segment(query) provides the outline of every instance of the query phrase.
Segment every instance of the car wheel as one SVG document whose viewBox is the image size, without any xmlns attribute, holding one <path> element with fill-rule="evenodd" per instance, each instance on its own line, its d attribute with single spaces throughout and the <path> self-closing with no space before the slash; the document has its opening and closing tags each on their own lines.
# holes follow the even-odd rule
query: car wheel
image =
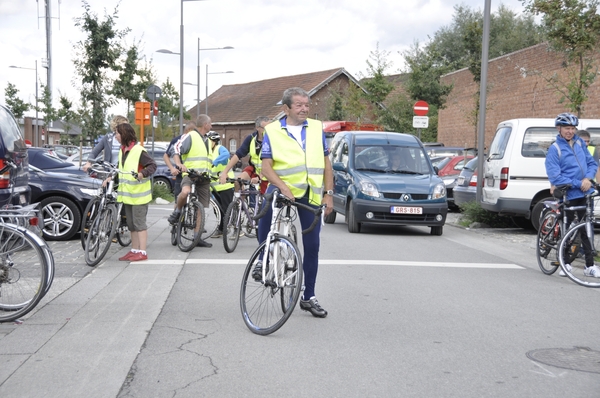
<svg viewBox="0 0 600 398">
<path fill-rule="evenodd" d="M 361 228 L 361 224 L 358 222 L 356 220 L 352 202 L 351 201 L 348 205 L 347 220 L 348 218 L 348 231 L 351 233 L 360 233 Z"/>
<path fill-rule="evenodd" d="M 336 212 L 334 211 L 333 210 L 330 214 L 324 217 L 324 222 L 327 224 L 331 224 L 335 223 L 336 217 Z"/>
<path fill-rule="evenodd" d="M 43 199 L 40 203 L 41 214 L 44 224 L 42 232 L 45 240 L 67 240 L 72 238 L 79 231 L 81 219 L 80 211 L 75 203 L 69 199 L 63 197 L 54 196 Z"/>
<path fill-rule="evenodd" d="M 158 187 L 161 186 L 169 190 L 170 191 L 172 191 L 172 188 L 168 180 L 165 179 L 160 177 L 155 177 L 154 180 L 154 186 Z"/>
<path fill-rule="evenodd" d="M 536 231 L 539 231 L 540 221 L 542 217 L 542 214 L 546 208 L 544 205 L 545 200 L 546 201 L 551 201 L 556 200 L 552 197 L 546 197 L 548 198 L 543 198 L 536 203 L 533 208 L 531 214 L 531 223 Z"/>
<path fill-rule="evenodd" d="M 431 229 L 430 234 L 436 236 L 441 236 L 443 233 L 443 226 L 432 226 Z"/>
</svg>

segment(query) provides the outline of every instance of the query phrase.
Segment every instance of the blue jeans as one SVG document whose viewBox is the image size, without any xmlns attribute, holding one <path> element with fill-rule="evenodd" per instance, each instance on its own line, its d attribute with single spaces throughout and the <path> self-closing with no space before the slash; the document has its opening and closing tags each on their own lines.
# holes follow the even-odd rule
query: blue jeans
<svg viewBox="0 0 600 398">
<path fill-rule="evenodd" d="M 318 269 L 318 256 L 320 245 L 320 237 L 321 223 L 318 223 L 316 227 L 309 233 L 302 236 L 303 246 L 303 260 L 304 282 L 305 287 L 304 294 L 304 299 L 308 299 L 315 295 L 315 286 Z M 260 245 L 265 241 L 271 226 L 272 209 L 270 207 L 266 214 L 259 221 L 257 237 Z M 314 219 L 314 214 L 302 208 L 297 208 L 302 230 L 309 228 Z M 309 204 L 307 196 L 299 199 L 295 200 L 300 203 Z M 266 194 L 272 192 L 275 187 L 269 184 Z M 311 204 L 312 207 L 317 208 Z"/>
</svg>

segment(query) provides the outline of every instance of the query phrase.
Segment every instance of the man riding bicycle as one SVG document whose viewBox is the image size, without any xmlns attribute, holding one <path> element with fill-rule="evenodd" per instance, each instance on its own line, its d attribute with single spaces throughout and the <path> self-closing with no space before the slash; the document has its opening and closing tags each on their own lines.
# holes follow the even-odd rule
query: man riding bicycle
<svg viewBox="0 0 600 398">
<path fill-rule="evenodd" d="M 571 184 L 566 194 L 570 206 L 586 206 L 586 195 L 593 192 L 593 180 L 599 167 L 587 149 L 585 144 L 581 138 L 575 135 L 576 127 L 579 122 L 577 117 L 569 113 L 560 113 L 555 120 L 555 125 L 559 133 L 556 137 L 556 141 L 549 147 L 545 162 L 546 170 L 550 184 L 554 186 Z M 600 268 L 594 264 L 594 255 L 585 229 L 583 229 L 581 235 L 586 265 L 583 275 L 600 278 Z M 567 212 L 567 218 L 569 225 L 573 220 L 576 214 L 581 221 L 585 215 L 585 210 Z M 567 264 L 567 269 L 570 269 L 570 264 Z"/>
<path fill-rule="evenodd" d="M 196 182 L 192 181 L 188 174 L 188 169 L 193 169 L 199 173 L 209 172 L 212 165 L 209 156 L 208 147 L 202 134 L 196 130 L 196 124 L 191 122 L 186 125 L 185 130 L 189 132 L 185 133 L 174 147 L 174 161 L 176 165 L 182 172 L 181 191 L 177 198 L 177 207 L 173 213 L 168 218 L 169 223 L 175 224 L 180 217 L 181 211 L 186 202 L 187 197 L 191 190 L 191 184 L 196 183 L 198 197 L 200 202 L 205 208 L 209 206 L 210 196 L 210 179 Z M 205 115 L 200 115 L 197 121 L 203 124 L 200 128 L 210 130 L 210 118 Z M 199 247 L 212 247 L 212 244 L 201 239 L 197 242 Z M 203 231 L 195 231 L 195 234 L 202 234 Z M 201 220 L 198 220 L 200 226 Z"/>
</svg>

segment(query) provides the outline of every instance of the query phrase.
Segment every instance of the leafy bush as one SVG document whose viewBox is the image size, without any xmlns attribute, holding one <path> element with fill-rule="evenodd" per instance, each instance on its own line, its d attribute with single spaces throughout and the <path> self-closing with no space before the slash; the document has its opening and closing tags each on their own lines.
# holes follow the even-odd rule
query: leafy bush
<svg viewBox="0 0 600 398">
<path fill-rule="evenodd" d="M 170 202 L 174 201 L 174 196 L 170 190 L 166 187 L 162 185 L 155 185 L 154 184 L 152 193 L 153 201 L 154 201 L 159 197 Z"/>
<path fill-rule="evenodd" d="M 483 209 L 477 202 L 473 201 L 460 205 L 460 209 L 462 214 L 460 221 L 460 224 L 467 227 L 474 222 L 477 222 L 485 224 L 492 228 L 501 228 L 514 227 L 512 220 L 508 217 L 499 216 L 497 213 L 491 212 Z"/>
</svg>

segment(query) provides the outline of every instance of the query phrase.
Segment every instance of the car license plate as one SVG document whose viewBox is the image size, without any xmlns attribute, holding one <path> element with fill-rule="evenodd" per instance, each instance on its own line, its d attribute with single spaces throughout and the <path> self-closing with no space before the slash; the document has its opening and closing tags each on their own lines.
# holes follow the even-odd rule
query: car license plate
<svg viewBox="0 0 600 398">
<path fill-rule="evenodd" d="M 27 199 L 25 195 L 20 195 L 19 200 L 20 204 L 23 205 L 27 205 Z"/>
<path fill-rule="evenodd" d="M 394 214 L 422 214 L 423 209 L 421 208 L 423 207 L 410 207 L 396 206 L 392 206 L 391 209 L 391 213 Z"/>
<path fill-rule="evenodd" d="M 457 184 L 459 186 L 464 184 L 465 178 L 464 176 L 460 176 L 458 179 Z"/>
<path fill-rule="evenodd" d="M 494 179 L 492 178 L 486 178 L 486 185 L 490 187 L 494 187 Z"/>
</svg>

